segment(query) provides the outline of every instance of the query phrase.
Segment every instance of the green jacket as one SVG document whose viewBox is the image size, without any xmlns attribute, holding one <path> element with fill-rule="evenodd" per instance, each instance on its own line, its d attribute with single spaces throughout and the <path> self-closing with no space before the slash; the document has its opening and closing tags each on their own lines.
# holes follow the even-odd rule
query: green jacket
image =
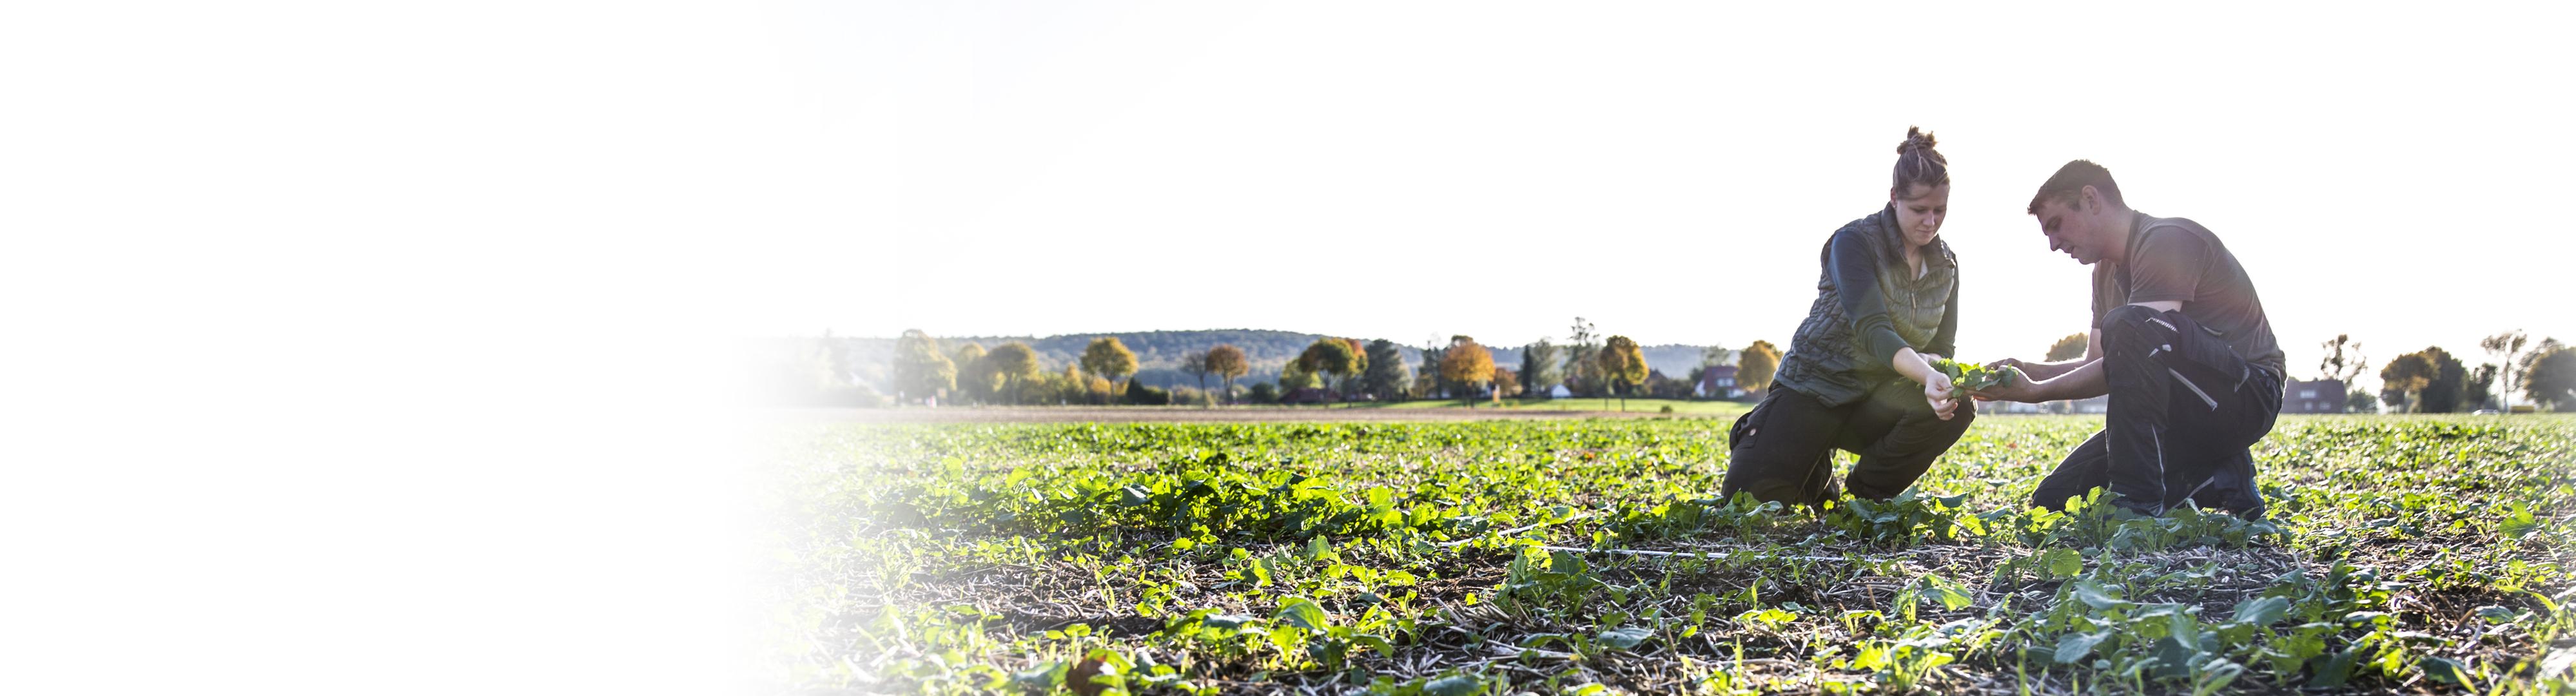
<svg viewBox="0 0 2576 696">
<path fill-rule="evenodd" d="M 1775 383 L 1809 395 L 1832 407 L 1857 401 L 1888 380 L 1902 377 L 1891 367 L 1895 354 L 1904 347 L 1950 357 L 1954 352 L 1959 284 L 1955 254 L 1938 238 L 1925 246 L 1926 271 L 1917 279 L 1904 261 L 1901 235 L 1892 204 L 1874 214 L 1851 222 L 1834 232 L 1821 253 L 1823 270 L 1809 315 L 1799 327 L 1775 377 Z"/>
</svg>

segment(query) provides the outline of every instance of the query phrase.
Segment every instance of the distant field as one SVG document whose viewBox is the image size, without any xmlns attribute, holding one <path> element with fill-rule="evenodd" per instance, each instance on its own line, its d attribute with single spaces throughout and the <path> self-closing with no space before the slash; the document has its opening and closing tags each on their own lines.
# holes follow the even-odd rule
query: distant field
<svg viewBox="0 0 2576 696">
<path fill-rule="evenodd" d="M 769 409 L 773 421 L 798 422 L 901 424 L 1109 423 L 1372 422 L 1698 417 L 1687 414 L 1661 414 L 1651 411 L 1625 413 L 1543 409 L 1389 408 L 1304 406 L 1300 407 L 1255 406 L 1239 407 L 1134 407 L 1057 406 L 1047 407 L 902 408 L 898 409 L 814 408 Z"/>
<path fill-rule="evenodd" d="M 1500 406 L 1484 400 L 1473 401 L 1471 406 L 1458 400 L 1425 400 L 1378 404 L 1354 404 L 1334 408 L 1373 408 L 1396 409 L 1449 408 L 1488 410 L 1622 411 L 1620 399 L 1570 398 L 1566 399 L 1503 399 Z M 1704 416 L 1735 416 L 1749 410 L 1753 404 L 1736 402 L 1633 398 L 1626 400 L 1624 411 L 1655 413 L 1665 406 L 1671 406 L 1676 414 Z"/>
<path fill-rule="evenodd" d="M 1887 503 L 1844 502 L 1818 515 L 1713 498 L 1726 468 L 1725 419 L 1648 417 L 1345 423 L 804 424 L 783 426 L 769 490 L 769 674 L 777 693 L 1327 694 L 2190 693 L 2570 693 L 2576 641 L 2569 521 L 2576 512 L 2576 417 L 2290 417 L 2256 449 L 2269 520 L 2182 511 L 2164 518 L 2124 518 L 2099 505 L 2063 515 L 2024 507 L 2035 481 L 2100 424 L 2098 416 L 2035 416 L 1983 420 L 1906 495 Z"/>
<path fill-rule="evenodd" d="M 1311 422 L 1658 417 L 1662 406 L 1673 406 L 1672 418 L 1732 418 L 1750 409 L 1751 404 L 1654 399 L 1630 399 L 1623 413 L 1614 398 L 1605 409 L 1600 399 L 1565 399 L 1561 400 L 1505 400 L 1502 406 L 1480 401 L 1472 407 L 1455 400 L 1291 406 L 1115 406 L 949 406 L 937 408 L 910 407 L 883 409 L 833 408 L 781 408 L 768 411 L 779 419 L 801 422 L 908 423 L 1199 422 Z"/>
</svg>

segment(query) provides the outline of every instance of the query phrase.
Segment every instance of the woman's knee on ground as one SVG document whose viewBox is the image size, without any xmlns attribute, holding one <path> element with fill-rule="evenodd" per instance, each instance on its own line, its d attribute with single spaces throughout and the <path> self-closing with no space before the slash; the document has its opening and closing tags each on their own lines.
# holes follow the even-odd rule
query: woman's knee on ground
<svg viewBox="0 0 2576 696">
<path fill-rule="evenodd" d="M 1811 462 L 1800 462 L 1775 456 L 1766 457 L 1756 453 L 1739 451 L 1731 458 L 1722 483 L 1721 495 L 1730 499 L 1738 492 L 1751 493 L 1758 501 L 1797 504 L 1810 504 L 1832 488 L 1831 451 Z"/>
</svg>

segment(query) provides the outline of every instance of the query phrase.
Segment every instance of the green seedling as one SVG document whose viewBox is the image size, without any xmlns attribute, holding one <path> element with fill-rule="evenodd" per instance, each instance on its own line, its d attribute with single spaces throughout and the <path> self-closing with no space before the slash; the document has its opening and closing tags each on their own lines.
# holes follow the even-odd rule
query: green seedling
<svg viewBox="0 0 2576 696">
<path fill-rule="evenodd" d="M 2016 367 L 2006 366 L 2000 369 L 1990 369 L 1981 364 L 1961 362 L 1946 358 L 1932 360 L 1930 365 L 1952 380 L 1952 397 L 1964 397 L 1969 391 L 1985 389 L 1990 387 L 2007 385 L 2026 378 Z"/>
</svg>

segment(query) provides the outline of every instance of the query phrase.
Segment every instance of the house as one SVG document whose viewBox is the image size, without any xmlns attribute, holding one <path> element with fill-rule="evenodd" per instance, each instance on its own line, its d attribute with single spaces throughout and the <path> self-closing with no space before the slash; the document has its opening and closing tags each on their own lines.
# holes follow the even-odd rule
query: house
<svg viewBox="0 0 2576 696">
<path fill-rule="evenodd" d="M 2308 381 L 2290 379 L 2287 384 L 2280 413 L 2345 413 L 2347 387 L 2343 381 L 2335 379 Z"/>
<path fill-rule="evenodd" d="M 1739 388 L 1736 383 L 1737 366 L 1721 365 L 1704 368 L 1699 384 L 1694 387 L 1693 395 L 1702 398 L 1739 398 L 1746 394 L 1746 390 Z"/>
</svg>

